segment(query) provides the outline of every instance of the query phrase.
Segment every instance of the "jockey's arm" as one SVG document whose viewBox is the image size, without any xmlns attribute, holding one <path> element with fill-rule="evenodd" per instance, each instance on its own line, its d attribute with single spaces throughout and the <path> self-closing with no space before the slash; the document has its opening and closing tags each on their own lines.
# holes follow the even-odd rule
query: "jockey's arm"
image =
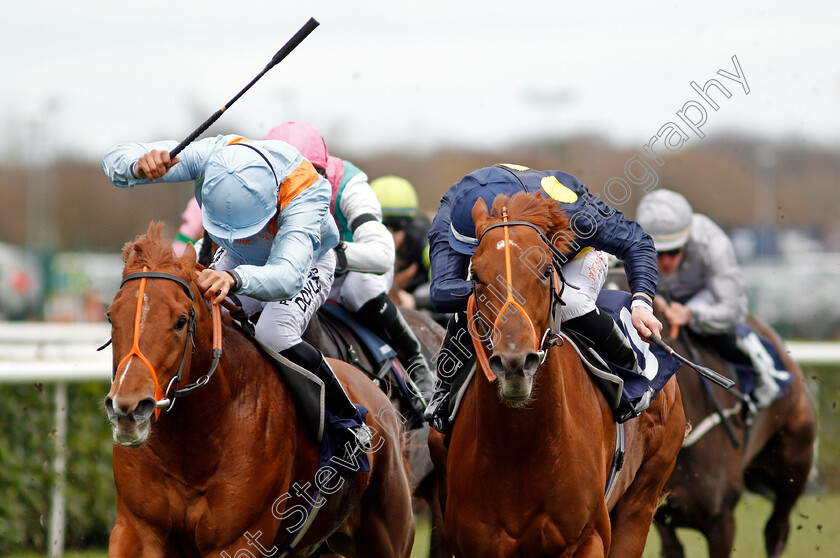
<svg viewBox="0 0 840 558">
<path fill-rule="evenodd" d="M 178 141 L 172 140 L 154 142 L 118 144 L 110 149 L 103 159 L 103 170 L 114 185 L 125 188 L 132 187 L 138 184 L 147 184 L 153 182 L 142 172 L 135 166 L 142 157 L 149 165 L 158 166 L 150 162 L 164 158 L 168 160 L 168 153 L 178 145 Z M 223 144 L 238 136 L 231 135 L 199 140 L 187 146 L 170 166 L 156 172 L 156 181 L 167 182 L 182 182 L 195 181 L 197 193 L 204 176 L 204 164 L 219 144 Z M 139 177 L 138 172 L 144 177 Z"/>
<path fill-rule="evenodd" d="M 360 173 L 352 178 L 344 188 L 341 197 L 340 208 L 353 235 L 353 241 L 344 244 L 344 253 L 346 257 L 346 267 L 342 271 L 354 271 L 378 274 L 387 273 L 393 267 L 395 258 L 395 248 L 393 238 L 382 222 L 381 206 L 364 173 Z"/>
<path fill-rule="evenodd" d="M 468 299 L 472 286 L 467 276 L 470 258 L 453 250 L 450 245 L 448 239 L 450 225 L 451 203 L 452 189 L 443 198 L 429 233 L 429 240 L 431 275 L 430 297 L 435 310 L 442 313 L 456 312 L 466 309 Z"/>
<path fill-rule="evenodd" d="M 657 256 L 652 238 L 634 221 L 625 218 L 623 213 L 612 208 L 595 196 L 589 196 L 589 203 L 596 205 L 599 211 L 588 213 L 595 218 L 595 229 L 588 244 L 615 256 L 623 261 L 631 294 L 633 298 L 632 307 L 645 306 L 652 312 L 658 274 Z"/>
<path fill-rule="evenodd" d="M 742 273 L 738 265 L 733 245 L 723 231 L 718 231 L 707 243 L 707 278 L 706 289 L 712 296 L 693 298 L 686 303 L 686 307 L 691 310 L 692 314 L 689 326 L 700 333 L 714 334 L 732 331 L 745 320 L 748 312 L 748 299 Z"/>
</svg>

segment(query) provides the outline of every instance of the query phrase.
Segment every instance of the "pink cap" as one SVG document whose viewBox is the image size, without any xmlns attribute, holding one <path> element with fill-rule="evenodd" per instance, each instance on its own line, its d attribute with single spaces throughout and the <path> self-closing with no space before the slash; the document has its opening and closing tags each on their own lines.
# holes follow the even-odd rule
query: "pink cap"
<svg viewBox="0 0 840 558">
<path fill-rule="evenodd" d="M 317 168 L 326 169 L 329 156 L 325 142 L 317 129 L 308 123 L 289 121 L 273 128 L 265 135 L 264 140 L 278 140 L 286 142 L 294 147 Z"/>
<path fill-rule="evenodd" d="M 179 229 L 178 237 L 173 243 L 173 249 L 176 255 L 180 257 L 184 252 L 188 239 L 195 243 L 203 234 L 203 227 L 202 223 L 201 210 L 196 199 L 193 197 L 189 202 L 181 217 L 181 225 Z"/>
</svg>

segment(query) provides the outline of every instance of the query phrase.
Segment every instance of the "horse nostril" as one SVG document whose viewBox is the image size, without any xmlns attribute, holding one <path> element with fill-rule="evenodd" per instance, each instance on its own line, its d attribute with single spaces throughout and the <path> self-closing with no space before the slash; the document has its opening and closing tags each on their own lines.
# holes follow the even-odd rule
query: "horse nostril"
<svg viewBox="0 0 840 558">
<path fill-rule="evenodd" d="M 152 398 L 145 398 L 138 403 L 133 413 L 136 422 L 141 423 L 147 421 L 155 411 L 156 407 L 156 401 Z"/>
<path fill-rule="evenodd" d="M 535 373 L 540 364 L 540 358 L 538 353 L 532 351 L 527 354 L 525 358 L 524 365 L 524 370 L 525 374 L 529 376 Z"/>
<path fill-rule="evenodd" d="M 492 355 L 489 359 L 489 364 L 492 372 L 497 376 L 503 376 L 505 371 L 501 356 L 496 355 Z"/>
<path fill-rule="evenodd" d="M 115 411 L 114 410 L 113 402 L 112 398 L 109 396 L 105 398 L 105 408 L 107 413 L 109 417 L 112 417 L 116 415 Z"/>
</svg>

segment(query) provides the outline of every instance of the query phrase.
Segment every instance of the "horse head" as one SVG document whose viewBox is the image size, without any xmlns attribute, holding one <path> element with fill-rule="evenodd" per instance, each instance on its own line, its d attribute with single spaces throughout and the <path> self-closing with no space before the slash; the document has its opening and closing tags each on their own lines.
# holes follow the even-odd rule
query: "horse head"
<svg viewBox="0 0 840 558">
<path fill-rule="evenodd" d="M 151 223 L 146 234 L 126 244 L 123 250 L 124 267 L 122 284 L 107 313 L 112 330 L 113 368 L 112 384 L 104 403 L 111 423 L 115 442 L 129 446 L 141 446 L 150 436 L 153 414 L 156 419 L 161 409 L 171 405 L 170 389 L 181 380 L 181 371 L 188 370 L 193 350 L 193 336 L 198 318 L 206 318 L 207 314 L 195 300 L 201 300 L 198 288 L 194 281 L 196 257 L 195 251 L 190 244 L 179 259 L 175 256 L 170 243 L 164 241 L 161 234 L 162 224 Z"/>
<path fill-rule="evenodd" d="M 558 255 L 567 248 L 572 239 L 568 220 L 555 201 L 545 198 L 539 193 L 527 194 L 523 192 L 510 197 L 503 195 L 495 198 L 491 212 L 481 198 L 474 207 L 472 214 L 479 243 L 471 261 L 471 278 L 473 282 L 475 312 L 470 320 L 471 334 L 490 345 L 491 353 L 487 363 L 491 374 L 498 378 L 497 392 L 503 402 L 514 407 L 527 403 L 531 399 L 535 376 L 550 344 L 554 306 L 559 300 Z"/>
</svg>

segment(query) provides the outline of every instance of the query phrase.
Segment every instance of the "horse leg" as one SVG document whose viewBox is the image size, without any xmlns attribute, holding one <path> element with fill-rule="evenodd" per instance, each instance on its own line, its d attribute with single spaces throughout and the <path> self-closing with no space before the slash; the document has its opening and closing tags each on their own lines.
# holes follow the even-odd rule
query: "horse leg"
<svg viewBox="0 0 840 558">
<path fill-rule="evenodd" d="M 574 558 L 602 558 L 606 556 L 604 541 L 599 535 L 595 534 L 586 539 L 574 552 L 571 556 Z M 563 554 L 557 556 L 566 556 L 565 551 Z"/>
<path fill-rule="evenodd" d="M 784 428 L 776 436 L 773 454 L 778 465 L 774 469 L 773 487 L 775 494 L 774 508 L 765 528 L 765 544 L 769 558 L 775 558 L 781 555 L 787 540 L 790 527 L 789 516 L 796 502 L 804 490 L 813 464 L 813 444 L 816 437 L 816 418 L 814 408 L 804 391 L 804 386 L 799 386 L 802 391 L 795 410 L 791 414 Z"/>
<path fill-rule="evenodd" d="M 651 524 L 666 482 L 673 471 L 685 431 L 685 417 L 676 378 L 672 378 L 657 397 L 657 406 L 651 405 L 645 415 L 636 419 L 636 432 L 647 432 L 641 436 L 634 436 L 634 444 L 641 444 L 650 449 L 635 474 L 631 483 L 615 504 L 610 513 L 612 532 L 609 558 L 639 558 L 643 554 Z"/>
<path fill-rule="evenodd" d="M 425 477 L 421 483 L 415 491 L 415 496 L 420 498 L 427 503 L 431 514 L 430 537 L 430 545 L 429 558 L 451 558 L 452 554 L 447 542 L 444 527 L 444 520 L 438 496 L 439 489 L 437 475 L 433 472 Z"/>
<path fill-rule="evenodd" d="M 147 525 L 135 519 L 126 516 L 120 513 L 109 539 L 108 558 L 161 558 L 165 557 L 164 548 L 164 539 Z"/>
<path fill-rule="evenodd" d="M 710 558 L 729 558 L 731 554 L 735 532 L 734 507 L 726 506 L 721 513 L 716 516 L 709 521 L 707 528 L 701 531 L 707 539 Z"/>
<path fill-rule="evenodd" d="M 361 522 L 354 532 L 353 537 L 358 558 L 406 558 L 410 556 L 415 534 L 414 517 L 410 490 L 402 456 L 396 448 L 387 447 L 388 455 L 377 455 L 376 468 L 362 499 L 360 509 Z"/>
<path fill-rule="evenodd" d="M 786 543 L 790 528 L 789 516 L 805 488 L 812 464 L 813 453 L 811 440 L 806 436 L 801 437 L 785 431 L 778 436 L 773 453 L 773 469 L 772 488 L 775 495 L 773 511 L 766 524 L 764 532 L 765 546 L 769 558 L 776 558 L 781 555 Z"/>
<path fill-rule="evenodd" d="M 655 524 L 661 540 L 661 556 L 664 558 L 684 558 L 684 549 L 676 534 L 676 529 L 672 526 L 657 520 Z"/>
<path fill-rule="evenodd" d="M 439 497 L 439 487 L 437 482 L 436 482 L 429 502 L 432 514 L 430 554 L 428 558 L 452 558 L 452 552 L 448 544 L 445 531 L 444 518 Z"/>
</svg>

